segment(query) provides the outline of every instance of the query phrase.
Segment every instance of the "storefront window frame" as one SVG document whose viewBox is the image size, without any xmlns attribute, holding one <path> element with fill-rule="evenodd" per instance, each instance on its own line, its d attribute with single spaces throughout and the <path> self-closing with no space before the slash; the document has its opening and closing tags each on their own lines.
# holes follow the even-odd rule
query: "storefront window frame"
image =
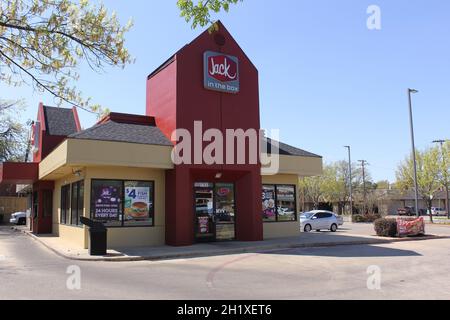
<svg viewBox="0 0 450 320">
<path fill-rule="evenodd" d="M 80 217 L 83 216 L 84 208 L 85 206 L 84 201 L 85 181 L 83 180 L 79 180 L 70 184 L 70 218 L 69 223 L 65 223 L 67 225 L 79 228 L 83 228 L 83 224 L 80 221 Z M 76 200 L 74 204 L 73 202 L 74 198 L 73 200 L 74 185 L 77 185 L 76 192 L 77 192 L 76 196 Z M 74 214 L 76 215 L 77 219 L 76 218 L 76 223 L 73 223 L 73 218 Z M 84 193 L 80 193 L 80 186 L 83 185 L 82 189 Z M 80 207 L 80 199 L 82 202 L 81 209 Z M 75 204 L 75 209 L 74 207 Z"/>
<path fill-rule="evenodd" d="M 297 201 L 297 186 L 294 184 L 276 184 L 264 183 L 263 182 L 262 187 L 266 186 L 267 187 L 274 187 L 275 189 L 275 208 L 276 206 L 275 214 L 276 220 L 274 221 L 265 221 L 263 218 L 263 223 L 289 223 L 298 222 Z M 295 220 L 279 220 L 278 203 L 278 187 L 293 187 L 294 189 L 294 210 Z"/>
<path fill-rule="evenodd" d="M 60 209 L 60 224 L 65 225 L 70 225 L 67 223 L 69 219 L 70 221 L 71 201 L 71 184 L 68 184 L 61 186 L 61 190 Z M 67 193 L 68 190 L 68 195 Z"/>
<path fill-rule="evenodd" d="M 95 220 L 93 216 L 94 201 L 93 190 L 93 185 L 95 181 L 110 181 L 119 182 L 122 184 L 121 203 L 121 213 L 119 214 L 121 217 L 119 221 L 121 225 L 109 225 L 105 224 L 105 227 L 109 229 L 122 228 L 153 228 L 156 226 L 155 221 L 156 220 L 155 213 L 155 186 L 156 184 L 154 180 L 129 179 L 109 179 L 101 178 L 103 179 L 95 178 L 91 178 L 90 201 L 90 219 L 96 221 L 105 222 L 100 220 Z M 152 214 L 153 218 L 151 223 L 140 225 L 132 225 L 134 224 L 127 225 L 124 218 L 125 212 L 124 208 L 125 202 L 125 182 L 131 182 L 148 183 L 152 184 L 151 196 L 153 201 L 152 210 Z"/>
</svg>

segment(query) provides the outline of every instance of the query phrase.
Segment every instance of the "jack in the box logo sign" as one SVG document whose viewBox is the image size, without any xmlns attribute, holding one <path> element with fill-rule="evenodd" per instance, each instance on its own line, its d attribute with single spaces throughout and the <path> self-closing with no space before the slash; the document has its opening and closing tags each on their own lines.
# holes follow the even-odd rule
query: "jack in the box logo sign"
<svg viewBox="0 0 450 320">
<path fill-rule="evenodd" d="M 240 89 L 239 78 L 239 62 L 237 57 L 210 51 L 204 52 L 204 86 L 206 89 L 228 93 L 238 93 Z"/>
</svg>

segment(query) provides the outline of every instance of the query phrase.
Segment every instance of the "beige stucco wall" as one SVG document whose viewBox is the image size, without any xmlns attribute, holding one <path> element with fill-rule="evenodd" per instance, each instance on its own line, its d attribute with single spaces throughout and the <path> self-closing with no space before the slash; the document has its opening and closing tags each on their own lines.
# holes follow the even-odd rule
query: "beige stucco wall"
<svg viewBox="0 0 450 320">
<path fill-rule="evenodd" d="M 300 229 L 298 220 L 294 222 L 265 222 L 263 225 L 263 231 L 264 239 L 271 239 L 275 238 L 296 236 L 299 235 Z M 267 176 L 262 176 L 262 184 L 281 184 L 296 185 L 296 205 L 298 210 L 299 206 L 298 193 L 298 183 L 299 179 L 297 175 L 287 174 L 279 174 L 281 175 Z"/>
<path fill-rule="evenodd" d="M 86 140 L 68 139 L 69 146 L 67 158 L 69 164 L 76 165 L 80 165 L 123 166 L 139 168 L 149 168 L 172 169 L 174 166 L 171 160 L 171 155 L 172 147 L 168 146 L 149 145 L 141 144 L 118 142 L 104 141 Z"/>
<path fill-rule="evenodd" d="M 83 177 L 79 177 L 74 175 L 66 175 L 60 179 L 56 180 L 53 195 L 53 234 L 58 236 L 65 241 L 75 246 L 85 247 L 85 235 L 86 231 L 84 227 L 79 227 L 67 225 L 60 224 L 61 210 L 61 188 L 66 185 L 70 184 L 83 179 Z M 89 195 L 85 193 L 84 198 L 84 203 L 89 202 Z M 86 207 L 83 212 L 83 215 L 86 215 Z"/>
<path fill-rule="evenodd" d="M 81 169 L 81 176 L 78 177 L 72 174 L 55 181 L 55 187 L 53 201 L 53 233 L 71 244 L 84 248 L 88 248 L 88 231 L 86 227 L 77 227 L 60 224 L 60 211 L 61 187 L 79 180 L 84 180 L 84 208 L 83 215 L 90 218 L 90 205 L 91 179 L 141 180 L 154 181 L 155 185 L 155 227 L 108 228 L 108 248 L 115 248 L 137 246 L 156 246 L 165 244 L 165 171 L 160 169 L 136 168 L 98 166 L 98 167 L 86 167 Z"/>
<path fill-rule="evenodd" d="M 309 176 L 315 176 L 323 174 L 323 159 L 320 157 L 309 157 L 297 156 L 283 155 L 279 155 L 278 161 L 279 160 L 278 175 L 284 175 Z M 265 175 L 264 170 L 262 170 L 263 175 Z M 264 168 L 268 167 L 263 165 L 263 169 Z M 264 157 L 268 155 L 263 154 Z"/>
<path fill-rule="evenodd" d="M 67 139 L 46 157 L 39 165 L 39 180 L 59 180 L 75 171 L 85 167 L 100 166 L 109 166 L 133 168 L 143 168 L 172 169 L 174 165 L 171 160 L 171 156 L 172 146 L 149 145 L 130 143 L 105 141 L 74 139 Z"/>
<path fill-rule="evenodd" d="M 41 180 L 48 175 L 53 173 L 57 173 L 57 170 L 67 164 L 68 140 L 65 140 L 46 157 L 39 163 L 39 179 Z M 59 180 L 63 178 L 67 175 L 67 172 L 61 173 L 58 175 L 53 174 L 53 180 L 56 176 Z"/>
</svg>

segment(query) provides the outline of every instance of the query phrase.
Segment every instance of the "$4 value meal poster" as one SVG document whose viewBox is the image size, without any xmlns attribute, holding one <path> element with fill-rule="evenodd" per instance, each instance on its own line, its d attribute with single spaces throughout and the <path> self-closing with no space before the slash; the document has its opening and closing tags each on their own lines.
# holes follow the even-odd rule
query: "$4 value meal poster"
<svg viewBox="0 0 450 320">
<path fill-rule="evenodd" d="M 152 205 L 150 197 L 151 188 L 147 187 L 125 187 L 125 202 L 124 211 L 126 220 L 148 220 L 150 217 L 150 212 Z"/>
</svg>

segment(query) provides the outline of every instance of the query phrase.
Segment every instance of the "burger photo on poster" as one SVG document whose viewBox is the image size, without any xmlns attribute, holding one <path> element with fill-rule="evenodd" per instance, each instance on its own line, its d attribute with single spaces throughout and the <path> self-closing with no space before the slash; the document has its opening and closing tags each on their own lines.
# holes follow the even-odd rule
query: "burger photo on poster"
<svg viewBox="0 0 450 320">
<path fill-rule="evenodd" d="M 143 202 L 136 202 L 132 204 L 130 213 L 128 214 L 133 218 L 147 218 L 149 213 L 148 204 Z"/>
</svg>

